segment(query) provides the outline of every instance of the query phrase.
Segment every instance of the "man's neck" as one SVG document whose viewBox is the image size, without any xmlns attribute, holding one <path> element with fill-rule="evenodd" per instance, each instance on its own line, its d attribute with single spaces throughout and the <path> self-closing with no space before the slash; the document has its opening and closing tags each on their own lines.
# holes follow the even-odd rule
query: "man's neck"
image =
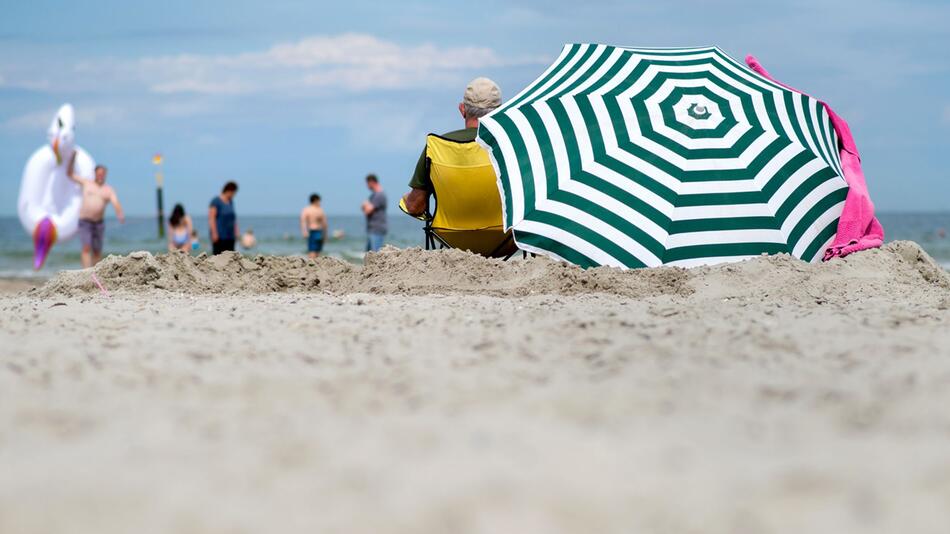
<svg viewBox="0 0 950 534">
<path fill-rule="evenodd" d="M 479 119 L 477 118 L 467 118 L 465 121 L 465 127 L 468 128 L 478 128 L 479 123 Z"/>
</svg>

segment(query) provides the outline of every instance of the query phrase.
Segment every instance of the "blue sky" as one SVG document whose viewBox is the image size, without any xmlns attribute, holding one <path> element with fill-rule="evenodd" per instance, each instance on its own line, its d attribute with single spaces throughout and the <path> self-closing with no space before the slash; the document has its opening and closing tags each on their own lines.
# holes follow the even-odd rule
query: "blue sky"
<svg viewBox="0 0 950 534">
<path fill-rule="evenodd" d="M 861 151 L 872 196 L 880 210 L 950 210 L 950 174 L 942 159 L 950 150 L 950 2 L 918 1 L 671 2 L 394 2 L 227 1 L 8 2 L 0 19 L 0 214 L 14 214 L 22 167 L 31 153 L 45 142 L 45 131 L 57 106 L 68 101 L 77 108 L 77 142 L 110 168 L 110 177 L 130 213 L 149 214 L 154 210 L 152 153 L 165 154 L 166 203 L 181 201 L 192 211 L 201 211 L 226 179 L 240 182 L 238 208 L 244 214 L 295 214 L 312 190 L 322 193 L 329 213 L 355 213 L 366 192 L 362 179 L 368 171 L 379 174 L 393 201 L 403 192 L 427 133 L 461 128 L 456 107 L 466 80 L 482 74 L 497 80 L 506 96 L 512 96 L 540 73 L 567 42 L 591 42 L 635 46 L 686 46 L 716 44 L 738 59 L 752 52 L 781 80 L 825 100 L 850 122 Z"/>
</svg>

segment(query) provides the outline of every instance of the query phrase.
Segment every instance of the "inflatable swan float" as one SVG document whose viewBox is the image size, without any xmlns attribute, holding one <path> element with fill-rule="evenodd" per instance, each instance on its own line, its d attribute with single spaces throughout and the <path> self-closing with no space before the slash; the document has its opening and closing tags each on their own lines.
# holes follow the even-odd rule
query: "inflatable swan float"
<svg viewBox="0 0 950 534">
<path fill-rule="evenodd" d="M 71 105 L 65 104 L 57 112 L 48 131 L 49 144 L 40 148 L 30 157 L 23 172 L 18 203 L 18 214 L 24 229 L 32 236 L 34 244 L 34 270 L 42 267 L 51 248 L 57 240 L 66 240 L 74 236 L 78 228 L 79 215 L 82 199 L 80 186 L 67 178 L 67 165 L 75 152 L 76 157 L 74 172 L 81 176 L 93 176 L 95 163 L 89 154 L 75 144 L 75 129 L 74 112 Z"/>
</svg>

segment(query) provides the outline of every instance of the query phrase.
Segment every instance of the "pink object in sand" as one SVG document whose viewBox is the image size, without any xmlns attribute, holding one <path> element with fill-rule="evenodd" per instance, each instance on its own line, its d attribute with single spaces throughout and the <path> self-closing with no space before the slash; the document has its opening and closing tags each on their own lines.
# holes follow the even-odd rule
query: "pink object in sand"
<svg viewBox="0 0 950 534">
<path fill-rule="evenodd" d="M 836 236 L 830 248 L 825 251 L 824 261 L 837 257 L 842 257 L 857 251 L 882 246 L 884 237 L 884 229 L 874 215 L 874 206 L 870 198 L 861 166 L 860 157 L 848 124 L 832 110 L 827 103 L 820 101 L 828 113 L 833 126 L 839 138 L 839 153 L 845 180 L 849 186 L 843 210 L 839 220 Z M 773 78 L 753 55 L 748 55 L 745 63 L 754 71 L 789 90 L 805 94 Z"/>
<path fill-rule="evenodd" d="M 109 292 L 105 289 L 103 285 L 98 278 L 95 273 L 91 273 L 92 280 L 93 280 L 100 290 L 102 294 L 106 296 L 110 296 Z"/>
</svg>

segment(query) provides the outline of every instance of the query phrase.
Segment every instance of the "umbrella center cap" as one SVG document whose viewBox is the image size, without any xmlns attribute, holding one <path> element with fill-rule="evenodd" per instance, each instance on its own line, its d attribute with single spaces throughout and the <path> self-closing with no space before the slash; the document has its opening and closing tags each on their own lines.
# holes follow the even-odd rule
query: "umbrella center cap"
<svg viewBox="0 0 950 534">
<path fill-rule="evenodd" d="M 687 112 L 689 116 L 695 119 L 708 119 L 711 115 L 710 111 L 704 106 L 696 103 L 692 103 L 689 108 Z"/>
</svg>

